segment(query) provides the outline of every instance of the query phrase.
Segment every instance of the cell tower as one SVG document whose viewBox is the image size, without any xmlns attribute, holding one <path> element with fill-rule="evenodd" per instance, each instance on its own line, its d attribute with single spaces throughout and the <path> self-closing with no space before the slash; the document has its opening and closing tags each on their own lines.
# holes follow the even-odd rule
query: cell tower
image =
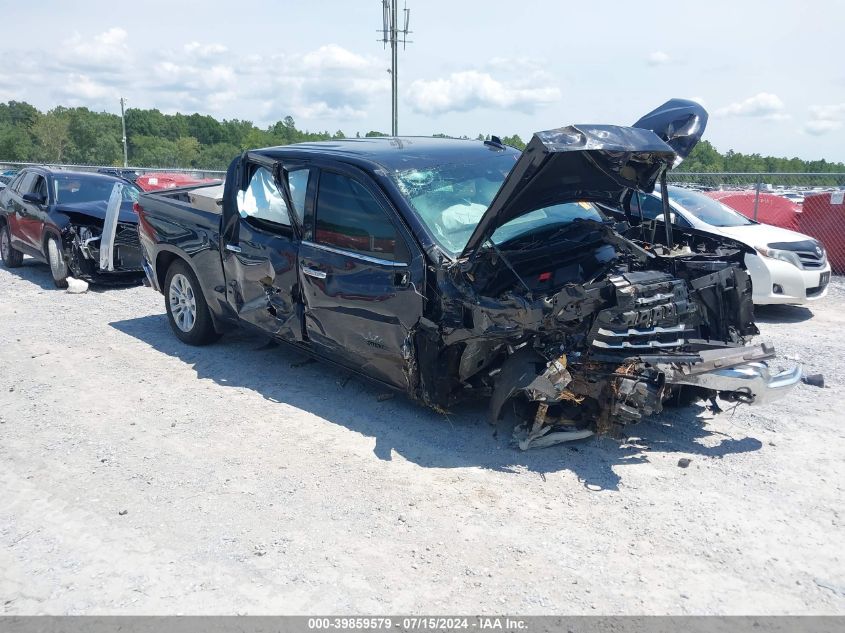
<svg viewBox="0 0 845 633">
<path fill-rule="evenodd" d="M 406 5 L 402 10 L 404 18 L 404 25 L 402 29 L 398 29 L 398 15 L 397 0 L 382 0 L 383 16 L 382 42 L 385 48 L 390 44 L 391 52 L 391 69 L 387 70 L 391 74 L 392 86 L 392 113 L 391 136 L 398 136 L 398 43 L 402 44 L 404 50 L 407 43 L 413 43 L 407 40 L 409 21 L 409 10 Z"/>
</svg>

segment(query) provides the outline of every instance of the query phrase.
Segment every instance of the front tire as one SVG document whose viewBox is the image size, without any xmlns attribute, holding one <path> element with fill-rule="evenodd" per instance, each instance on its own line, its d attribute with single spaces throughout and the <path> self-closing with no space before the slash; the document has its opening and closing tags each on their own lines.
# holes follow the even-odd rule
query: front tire
<svg viewBox="0 0 845 633">
<path fill-rule="evenodd" d="M 166 276 L 164 288 L 167 315 L 172 330 L 179 339 L 188 344 L 198 346 L 206 345 L 218 339 L 219 335 L 214 329 L 207 303 L 195 274 L 183 260 L 176 260 L 169 268 Z"/>
<path fill-rule="evenodd" d="M 0 227 L 0 257 L 3 263 L 6 268 L 15 268 L 21 266 L 23 261 L 23 253 L 14 249 L 11 244 L 11 237 L 8 225 L 4 224 Z"/>
<path fill-rule="evenodd" d="M 68 267 L 63 255 L 61 246 L 58 240 L 54 235 L 47 238 L 47 254 L 52 276 L 54 283 L 57 288 L 67 288 Z"/>
</svg>

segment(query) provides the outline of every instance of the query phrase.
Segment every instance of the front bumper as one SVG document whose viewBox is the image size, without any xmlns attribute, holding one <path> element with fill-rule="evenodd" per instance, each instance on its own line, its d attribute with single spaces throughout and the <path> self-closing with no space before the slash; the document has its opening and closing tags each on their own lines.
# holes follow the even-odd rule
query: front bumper
<svg viewBox="0 0 845 633">
<path fill-rule="evenodd" d="M 718 392 L 720 396 L 726 399 L 756 405 L 765 405 L 786 396 L 801 380 L 803 373 L 801 365 L 772 373 L 766 361 L 774 356 L 774 350 L 765 344 L 748 348 L 741 348 L 735 352 L 725 354 L 717 350 L 701 353 L 703 362 L 681 370 L 666 371 L 666 380 L 668 384 L 694 386 Z"/>
<path fill-rule="evenodd" d="M 753 301 L 756 305 L 777 304 L 806 304 L 825 297 L 831 273 L 830 263 L 826 262 L 824 267 L 816 269 L 800 269 L 788 262 L 747 254 L 744 260 L 752 280 L 753 290 Z M 775 292 L 775 285 L 780 286 L 780 292 Z"/>
</svg>

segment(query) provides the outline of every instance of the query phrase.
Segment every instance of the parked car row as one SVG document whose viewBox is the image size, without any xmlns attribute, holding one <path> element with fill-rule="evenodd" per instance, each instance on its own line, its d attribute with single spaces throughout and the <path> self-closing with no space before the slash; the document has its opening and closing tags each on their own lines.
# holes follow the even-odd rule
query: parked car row
<svg viewBox="0 0 845 633">
<path fill-rule="evenodd" d="M 224 181 L 143 193 L 114 176 L 25 169 L 0 196 L 3 261 L 14 267 L 25 252 L 49 262 L 57 285 L 68 271 L 89 274 L 107 192 L 119 179 L 126 197 L 118 218 L 138 239 L 113 255 L 130 273 L 142 266 L 150 286 L 163 294 L 168 321 L 176 337 L 188 344 L 207 345 L 233 326 L 248 326 L 300 351 L 350 370 L 441 411 L 466 398 L 486 398 L 492 421 L 515 417 L 516 438 L 523 449 L 602 433 L 619 434 L 624 426 L 661 411 L 665 402 L 719 397 L 736 403 L 763 404 L 786 394 L 801 378 L 800 365 L 772 374 L 765 362 L 776 355 L 770 344 L 748 344 L 754 334 L 752 279 L 757 260 L 778 258 L 756 247 L 788 238 L 757 226 L 742 234 L 738 215 L 657 185 L 669 169 L 692 150 L 703 132 L 708 114 L 695 102 L 673 99 L 629 127 L 582 125 L 536 133 L 522 153 L 493 138 L 489 141 L 425 138 L 371 138 L 299 144 L 249 151 L 233 160 Z"/>
</svg>

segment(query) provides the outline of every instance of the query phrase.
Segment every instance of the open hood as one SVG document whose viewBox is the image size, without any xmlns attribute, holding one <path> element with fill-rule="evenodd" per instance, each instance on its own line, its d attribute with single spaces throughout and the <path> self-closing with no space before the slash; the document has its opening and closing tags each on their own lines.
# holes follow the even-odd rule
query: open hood
<svg viewBox="0 0 845 633">
<path fill-rule="evenodd" d="M 699 104 L 693 101 L 681 99 L 673 99 L 663 104 L 634 123 L 633 127 L 651 130 L 671 147 L 677 156 L 674 167 L 689 155 L 702 136 L 708 120 L 708 115 L 705 109 Z"/>
<path fill-rule="evenodd" d="M 496 229 L 511 220 L 534 210 L 569 201 L 584 200 L 616 205 L 629 187 L 651 192 L 662 170 L 672 165 L 677 154 L 651 130 L 607 125 L 574 125 L 558 129 L 535 133 L 499 190 L 471 236 L 461 256 L 468 257 L 494 233 Z"/>
<path fill-rule="evenodd" d="M 105 220 L 108 203 L 107 199 L 94 201 L 75 203 L 58 203 L 55 208 L 57 212 L 61 213 L 87 216 L 101 220 Z M 122 200 L 118 220 L 124 223 L 138 223 L 138 216 L 133 210 L 133 201 Z"/>
<path fill-rule="evenodd" d="M 696 102 L 680 99 L 672 99 L 643 117 L 631 127 L 600 125 L 576 125 L 535 133 L 488 208 L 469 240 L 461 256 L 468 257 L 503 224 L 530 211 L 568 201 L 581 200 L 618 204 L 629 187 L 651 193 L 662 170 L 675 165 L 688 156 L 703 134 L 708 118 L 707 112 Z"/>
</svg>

